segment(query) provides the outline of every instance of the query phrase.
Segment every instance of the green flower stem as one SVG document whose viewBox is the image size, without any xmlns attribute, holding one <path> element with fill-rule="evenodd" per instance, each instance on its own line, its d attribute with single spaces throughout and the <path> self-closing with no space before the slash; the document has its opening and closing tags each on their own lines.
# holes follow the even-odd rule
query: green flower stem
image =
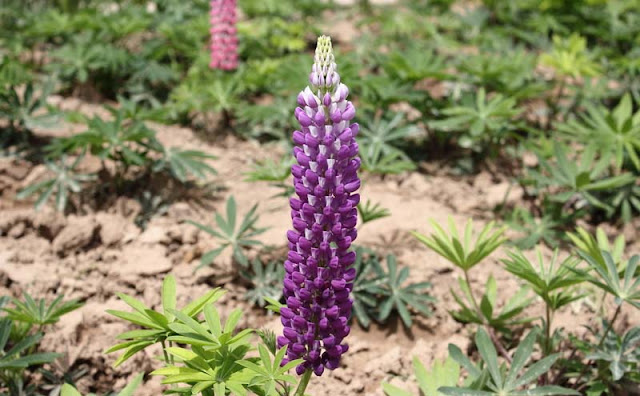
<svg viewBox="0 0 640 396">
<path fill-rule="evenodd" d="M 303 375 L 295 392 L 294 396 L 304 396 L 304 393 L 307 387 L 311 377 L 312 372 L 309 368 Z"/>
<path fill-rule="evenodd" d="M 492 341 L 502 356 L 510 363 L 512 361 L 511 357 L 505 347 L 503 346 L 494 330 L 487 321 L 482 312 L 476 300 L 471 287 L 470 280 L 468 274 L 468 270 L 464 270 L 465 281 L 471 297 L 472 302 L 478 316 L 482 321 Z"/>
</svg>

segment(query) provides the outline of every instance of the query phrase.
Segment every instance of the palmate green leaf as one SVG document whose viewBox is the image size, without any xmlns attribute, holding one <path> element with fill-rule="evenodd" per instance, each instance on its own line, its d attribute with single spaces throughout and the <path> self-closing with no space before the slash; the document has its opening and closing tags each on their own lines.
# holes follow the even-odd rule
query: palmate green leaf
<svg viewBox="0 0 640 396">
<path fill-rule="evenodd" d="M 222 253 L 225 249 L 230 248 L 235 262 L 239 264 L 243 267 L 247 267 L 249 262 L 244 252 L 245 247 L 257 245 L 261 245 L 262 243 L 252 238 L 263 233 L 267 228 L 257 228 L 255 225 L 259 218 L 255 213 L 257 209 L 257 204 L 252 207 L 245 215 L 240 225 L 236 225 L 236 213 L 237 211 L 235 199 L 232 195 L 227 201 L 226 210 L 227 219 L 223 218 L 219 213 L 216 213 L 215 218 L 218 230 L 190 220 L 186 221 L 220 240 L 220 246 L 204 254 L 201 258 L 201 263 L 195 270 L 199 269 L 212 263 L 218 255 Z"/>
<path fill-rule="evenodd" d="M 451 218 L 449 220 L 450 232 L 449 236 L 441 226 L 432 220 L 431 222 L 435 232 L 429 236 L 423 235 L 415 231 L 411 231 L 413 236 L 426 246 L 433 250 L 441 256 L 465 271 L 469 270 L 497 249 L 500 245 L 507 240 L 502 236 L 506 228 L 502 227 L 495 230 L 495 223 L 491 222 L 486 225 L 476 237 L 475 243 L 472 243 L 473 234 L 472 229 L 472 220 L 468 221 L 464 231 L 464 239 L 460 239 L 458 232 Z"/>
<path fill-rule="evenodd" d="M 67 157 L 62 155 L 58 162 L 45 161 L 45 165 L 51 177 L 47 179 L 33 184 L 20 191 L 16 194 L 16 198 L 20 200 L 25 199 L 35 194 L 39 194 L 34 205 L 37 211 L 44 206 L 55 193 L 55 206 L 58 211 L 63 212 L 66 208 L 70 193 L 79 193 L 82 189 L 84 183 L 91 181 L 95 179 L 95 175 L 77 173 L 76 168 L 83 158 L 83 155 L 78 156 L 71 164 L 68 164 Z"/>
<path fill-rule="evenodd" d="M 218 158 L 214 156 L 197 150 L 185 150 L 175 147 L 170 148 L 164 148 L 163 155 L 153 166 L 153 169 L 157 171 L 162 170 L 168 170 L 175 178 L 184 183 L 188 180 L 189 176 L 193 176 L 197 179 L 202 180 L 206 179 L 208 174 L 214 175 L 217 174 L 216 170 L 205 161 Z"/>
<path fill-rule="evenodd" d="M 617 236 L 613 244 L 610 243 L 608 237 L 602 228 L 597 227 L 595 237 L 583 228 L 578 226 L 575 233 L 567 233 L 567 235 L 579 251 L 590 256 L 602 267 L 606 267 L 605 259 L 602 255 L 601 251 L 608 251 L 619 269 L 622 271 L 621 264 L 624 264 L 622 260 L 626 245 L 625 236 L 621 234 Z"/>
<path fill-rule="evenodd" d="M 547 266 L 544 263 L 541 250 L 537 250 L 538 266 L 536 270 L 520 250 L 512 251 L 508 253 L 509 258 L 502 260 L 507 271 L 526 281 L 531 287 L 534 292 L 554 311 L 571 302 L 582 297 L 579 295 L 575 295 L 573 287 L 585 280 L 570 269 L 576 267 L 580 260 L 570 256 L 561 263 L 557 264 L 558 249 L 555 249 L 553 257 Z"/>
<path fill-rule="evenodd" d="M 259 258 L 255 258 L 251 263 L 250 267 L 246 270 L 241 271 L 241 275 L 251 283 L 252 287 L 248 289 L 245 295 L 245 299 L 254 304 L 264 308 L 267 303 L 266 297 L 278 300 L 282 297 L 282 280 L 284 276 L 284 266 L 280 263 L 276 261 L 272 261 L 266 264 L 262 263 Z"/>
<path fill-rule="evenodd" d="M 27 131 L 37 128 L 50 128 L 55 126 L 59 122 L 59 117 L 47 103 L 47 98 L 54 88 L 54 80 L 50 79 L 42 87 L 35 87 L 33 82 L 28 82 L 21 94 L 18 85 L 10 85 L 0 91 L 0 116 L 8 120 L 10 125 Z M 35 90 L 41 91 L 39 96 L 34 95 Z M 2 62 L 1 65 L 4 66 L 8 63 Z"/>
<path fill-rule="evenodd" d="M 615 299 L 616 304 L 621 304 L 625 301 L 640 310 L 640 277 L 636 275 L 640 264 L 640 255 L 633 255 L 624 266 L 624 272 L 619 274 L 618 269 L 609 252 L 603 250 L 601 253 L 605 263 L 604 267 L 600 264 L 598 260 L 588 254 L 583 252 L 579 252 L 580 256 L 585 260 L 589 267 L 589 270 L 594 272 L 587 272 L 580 269 L 570 269 L 575 273 L 584 277 L 586 281 L 612 295 Z"/>
<path fill-rule="evenodd" d="M 442 112 L 447 118 L 430 122 L 430 126 L 435 129 L 447 131 L 454 131 L 464 133 L 457 143 L 463 147 L 479 151 L 489 143 L 494 142 L 499 143 L 500 139 L 504 137 L 506 132 L 515 128 L 514 119 L 520 114 L 521 110 L 516 108 L 516 99 L 497 94 L 488 99 L 484 87 L 477 91 L 474 103 L 466 103 L 466 105 L 447 108 Z"/>
<path fill-rule="evenodd" d="M 284 182 L 291 175 L 291 166 L 295 160 L 291 155 L 287 153 L 277 161 L 268 158 L 262 161 L 258 161 L 252 165 L 253 170 L 245 175 L 248 177 L 244 180 L 252 182 L 256 181 L 279 182 Z"/>
<path fill-rule="evenodd" d="M 425 316 L 429 316 L 432 312 L 428 305 L 436 300 L 432 297 L 427 295 L 425 289 L 432 287 L 429 282 L 414 283 L 404 286 L 405 281 L 409 278 L 409 268 L 402 268 L 399 272 L 395 256 L 390 254 L 387 258 L 388 273 L 384 282 L 380 288 L 380 293 L 383 297 L 378 317 L 378 321 L 382 322 L 386 320 L 394 309 L 395 309 L 408 329 L 412 324 L 411 315 L 408 308 L 413 308 Z"/>
<path fill-rule="evenodd" d="M 592 58 L 591 54 L 588 52 L 586 39 L 577 33 L 573 33 L 568 37 L 562 37 L 558 35 L 553 35 L 553 47 L 551 51 L 541 55 L 540 60 L 542 64 L 552 67 L 559 76 L 570 76 L 576 78 L 594 76 L 600 75 L 601 71 L 598 65 Z"/>
<path fill-rule="evenodd" d="M 374 117 L 365 117 L 364 120 L 373 119 L 373 122 L 365 122 L 361 125 L 359 133 L 359 143 L 361 146 L 362 155 L 371 158 L 376 157 L 378 153 L 386 155 L 399 150 L 402 144 L 410 137 L 416 133 L 417 129 L 416 125 L 404 125 L 403 121 L 405 117 L 405 113 L 397 113 L 394 118 L 389 121 L 382 119 L 380 113 Z"/>
<path fill-rule="evenodd" d="M 286 346 L 278 350 L 272 363 L 269 352 L 265 346 L 261 344 L 258 347 L 260 357 L 260 361 L 256 363 L 248 360 L 243 360 L 236 362 L 251 371 L 253 376 L 249 385 L 259 385 L 264 391 L 265 396 L 277 395 L 276 389 L 277 385 L 284 383 L 294 385 L 297 383 L 296 377 L 287 374 L 288 371 L 304 361 L 300 359 L 292 361 L 281 367 L 281 363 L 286 353 Z"/>
</svg>

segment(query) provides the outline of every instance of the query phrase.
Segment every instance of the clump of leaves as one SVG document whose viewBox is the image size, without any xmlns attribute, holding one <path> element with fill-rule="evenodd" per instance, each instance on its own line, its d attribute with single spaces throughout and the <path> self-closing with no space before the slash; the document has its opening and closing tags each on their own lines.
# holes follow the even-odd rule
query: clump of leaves
<svg viewBox="0 0 640 396">
<path fill-rule="evenodd" d="M 0 117 L 8 120 L 10 130 L 17 130 L 30 131 L 36 128 L 50 128 L 56 125 L 59 117 L 47 103 L 47 97 L 51 92 L 53 87 L 51 82 L 39 87 L 35 86 L 32 82 L 28 82 L 23 90 L 16 86 L 9 86 L 7 90 L 0 89 Z"/>
<path fill-rule="evenodd" d="M 352 293 L 354 299 L 353 308 L 355 317 L 363 327 L 368 328 L 372 319 L 382 323 L 386 321 L 391 316 L 392 312 L 397 312 L 407 329 L 412 326 L 411 309 L 427 317 L 433 314 L 429 306 L 436 300 L 427 294 L 426 290 L 432 286 L 429 282 L 406 283 L 410 273 L 409 267 L 398 268 L 396 257 L 391 254 L 386 257 L 386 271 L 375 252 L 361 247 L 356 247 L 356 261 L 354 265 L 357 274 Z"/>
<path fill-rule="evenodd" d="M 540 170 L 531 170 L 530 174 L 538 188 L 546 188 L 549 192 L 547 196 L 549 200 L 561 205 L 565 211 L 570 208 L 575 208 L 579 210 L 588 206 L 592 208 L 607 211 L 613 210 L 612 205 L 602 199 L 602 194 L 622 188 L 635 182 L 635 177 L 629 173 L 613 175 L 607 172 L 607 161 L 601 158 L 598 160 L 596 156 L 596 147 L 592 146 L 585 149 L 580 156 L 572 160 L 567 153 L 568 147 L 561 144 L 555 144 L 553 148 L 554 162 L 539 154 Z"/>
<path fill-rule="evenodd" d="M 586 103 L 586 111 L 579 119 L 573 119 L 558 125 L 558 130 L 596 152 L 606 160 L 611 160 L 617 173 L 626 168 L 627 163 L 632 164 L 635 171 L 640 171 L 640 159 L 638 155 L 640 148 L 640 110 L 634 113 L 632 101 L 630 94 L 625 94 L 613 110 L 609 110 L 602 106 L 597 106 L 590 103 Z"/>
<path fill-rule="evenodd" d="M 538 335 L 536 330 L 531 330 L 520 343 L 514 354 L 510 365 L 506 368 L 500 366 L 496 350 L 489 336 L 483 329 L 479 328 L 475 338 L 475 342 L 485 367 L 481 370 L 476 366 L 465 356 L 461 354 L 452 357 L 469 372 L 470 376 L 474 378 L 483 378 L 487 372 L 489 378 L 479 384 L 475 384 L 469 387 L 453 387 L 447 386 L 439 388 L 439 392 L 445 395 L 457 396 L 462 395 L 481 395 L 520 396 L 526 394 L 549 395 L 580 395 L 580 393 L 574 390 L 554 385 L 537 386 L 538 379 L 548 371 L 559 358 L 558 354 L 548 356 L 532 364 L 527 367 L 527 363 L 530 359 L 533 353 L 536 338 Z"/>
<path fill-rule="evenodd" d="M 48 305 L 45 299 L 35 300 L 28 294 L 24 293 L 24 301 L 13 299 L 14 308 L 4 308 L 8 318 L 14 321 L 24 323 L 41 328 L 45 326 L 57 323 L 63 315 L 79 308 L 84 304 L 76 300 L 63 301 L 64 296 L 60 295 Z"/>
<path fill-rule="evenodd" d="M 378 113 L 372 122 L 364 122 L 359 133 L 359 143 L 362 145 L 360 150 L 363 167 L 366 170 L 375 173 L 398 173 L 407 170 L 414 170 L 415 166 L 406 153 L 401 148 L 406 142 L 408 138 L 415 134 L 416 130 L 415 125 L 404 125 L 404 113 L 398 113 L 391 120 L 387 120 Z"/>
<path fill-rule="evenodd" d="M 109 352 L 125 349 L 124 353 L 115 364 L 119 364 L 153 343 L 160 343 L 162 347 L 164 366 L 150 373 L 164 377 L 161 383 L 172 385 L 172 389 L 181 393 L 195 394 L 199 393 L 224 395 L 228 393 L 240 395 L 255 394 L 262 395 L 291 394 L 291 387 L 297 382 L 297 378 L 288 374 L 289 370 L 299 364 L 301 359 L 281 364 L 286 354 L 286 348 L 275 350 L 275 339 L 272 334 L 261 332 L 262 343 L 254 347 L 251 340 L 256 332 L 249 328 L 239 331 L 237 328 L 242 316 L 242 309 L 234 309 L 224 321 L 213 303 L 225 293 L 218 288 L 197 299 L 181 310 L 176 309 L 175 280 L 170 276 L 163 282 L 163 313 L 151 310 L 133 299 L 124 295 L 119 295 L 136 312 L 108 311 L 120 318 L 142 327 L 119 335 L 120 339 L 129 340 L 110 348 Z M 257 349 L 259 357 L 251 357 L 247 353 Z"/>
<path fill-rule="evenodd" d="M 574 217 L 566 213 L 562 214 L 559 206 L 544 199 L 542 207 L 550 210 L 544 210 L 541 217 L 537 217 L 529 210 L 521 207 L 515 208 L 509 215 L 506 221 L 510 228 L 519 233 L 522 236 L 509 242 L 520 249 L 527 250 L 533 248 L 541 241 L 552 247 L 557 247 L 559 242 L 563 239 L 565 225 L 572 223 Z"/>
<path fill-rule="evenodd" d="M 515 99 L 496 94 L 488 99 L 484 87 L 476 93 L 475 103 L 464 103 L 460 106 L 445 108 L 441 113 L 447 118 L 430 122 L 430 127 L 441 130 L 458 132 L 461 136 L 456 140 L 461 147 L 480 152 L 489 146 L 503 143 L 509 132 L 515 129 L 514 119 L 522 111 L 517 109 Z"/>
<path fill-rule="evenodd" d="M 380 262 L 379 258 L 372 250 L 359 246 L 355 246 L 356 258 L 353 267 L 356 271 L 356 275 L 352 292 L 353 302 L 353 310 L 354 316 L 362 327 L 368 328 L 375 314 L 378 304 L 379 287 L 384 281 L 383 271 Z"/>
<path fill-rule="evenodd" d="M 436 300 L 426 293 L 426 289 L 431 288 L 431 282 L 421 282 L 404 285 L 409 276 L 410 271 L 408 267 L 403 267 L 399 271 L 395 255 L 390 254 L 386 258 L 388 272 L 382 274 L 385 280 L 380 286 L 380 293 L 382 297 L 382 301 L 379 306 L 379 311 L 378 320 L 383 323 L 390 315 L 392 311 L 396 311 L 399 315 L 405 327 L 410 328 L 412 324 L 411 314 L 408 309 L 413 309 L 426 316 L 431 316 L 432 312 L 429 305 Z"/>
<path fill-rule="evenodd" d="M 162 291 L 162 312 L 152 310 L 130 296 L 121 293 L 117 294 L 126 304 L 133 308 L 134 312 L 115 310 L 106 310 L 109 314 L 131 323 L 142 327 L 142 329 L 125 332 L 117 337 L 122 342 L 106 350 L 105 353 L 112 353 L 118 351 L 124 351 L 113 364 L 116 368 L 138 352 L 156 343 L 164 345 L 168 338 L 174 334 L 170 325 L 187 317 L 191 318 L 200 314 L 206 305 L 216 301 L 224 295 L 224 291 L 218 288 L 210 291 L 203 296 L 192 301 L 180 310 L 176 312 L 177 297 L 176 292 L 176 282 L 174 277 L 170 275 L 163 280 Z M 165 352 L 165 361 L 169 360 Z M 177 319 L 178 314 L 181 319 Z"/>
<path fill-rule="evenodd" d="M 586 40 L 577 33 L 573 33 L 567 39 L 557 35 L 553 35 L 553 48 L 549 53 L 543 54 L 540 58 L 541 63 L 551 67 L 562 77 L 568 76 L 575 78 L 586 76 L 596 76 L 600 74 L 600 68 L 592 59 L 591 54 L 587 51 Z"/>
<path fill-rule="evenodd" d="M 227 248 L 231 249 L 233 260 L 242 267 L 246 267 L 250 264 L 244 252 L 245 248 L 261 245 L 261 242 L 253 238 L 263 233 L 267 228 L 257 228 L 256 224 L 260 217 L 255 213 L 257 209 L 257 204 L 252 207 L 245 215 L 243 221 L 238 226 L 236 223 L 237 208 L 235 199 L 232 195 L 227 201 L 226 208 L 226 219 L 219 213 L 215 213 L 215 220 L 218 227 L 218 230 L 190 220 L 188 222 L 221 241 L 220 246 L 212 250 L 207 252 L 201 257 L 200 264 L 196 270 L 209 265 Z"/>
<path fill-rule="evenodd" d="M 61 354 L 46 352 L 38 352 L 39 345 L 44 335 L 43 331 L 49 326 L 58 322 L 61 316 L 78 308 L 83 305 L 76 300 L 64 301 L 62 294 L 49 304 L 43 299 L 37 301 L 25 292 L 23 301 L 6 297 L 0 297 L 0 311 L 7 315 L 0 317 L 0 383 L 2 387 L 9 390 L 9 394 L 29 394 L 34 391 L 35 386 L 25 381 L 26 370 L 47 363 L 53 362 Z M 10 300 L 14 307 L 6 307 Z"/>
</svg>

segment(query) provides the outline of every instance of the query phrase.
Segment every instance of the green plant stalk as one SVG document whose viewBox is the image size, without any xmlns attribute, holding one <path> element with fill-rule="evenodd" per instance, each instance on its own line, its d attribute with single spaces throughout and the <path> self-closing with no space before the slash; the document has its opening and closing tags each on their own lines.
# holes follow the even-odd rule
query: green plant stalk
<svg viewBox="0 0 640 396">
<path fill-rule="evenodd" d="M 600 348 L 604 342 L 608 334 L 611 330 L 613 327 L 613 325 L 618 316 L 621 311 L 622 304 L 620 304 L 616 309 L 616 310 L 604 333 L 598 344 L 598 348 Z"/>
<path fill-rule="evenodd" d="M 483 322 L 484 326 L 501 355 L 510 363 L 512 361 L 511 357 L 505 347 L 504 347 L 495 333 L 493 328 L 486 321 L 472 291 L 468 274 L 468 270 L 464 270 L 465 281 L 471 297 L 472 303 L 476 312 L 478 316 Z"/>
<path fill-rule="evenodd" d="M 168 355 L 166 351 L 166 347 L 165 340 L 162 340 L 161 342 L 163 354 L 165 361 L 166 364 L 170 364 L 169 356 Z"/>
<path fill-rule="evenodd" d="M 550 306 L 546 303 L 546 328 L 545 337 L 546 337 L 545 341 L 544 356 L 549 356 L 552 352 L 552 343 L 551 336 L 552 338 L 551 329 L 551 324 L 552 314 Z"/>
<path fill-rule="evenodd" d="M 304 393 L 307 387 L 311 377 L 312 372 L 309 368 L 303 375 L 294 394 L 294 396 L 304 396 Z"/>
</svg>

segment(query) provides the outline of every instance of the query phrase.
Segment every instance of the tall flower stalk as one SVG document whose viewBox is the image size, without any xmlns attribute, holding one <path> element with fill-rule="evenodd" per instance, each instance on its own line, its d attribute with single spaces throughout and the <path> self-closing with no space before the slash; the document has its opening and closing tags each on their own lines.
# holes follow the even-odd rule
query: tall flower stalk
<svg viewBox="0 0 640 396">
<path fill-rule="evenodd" d="M 288 258 L 285 262 L 284 293 L 287 305 L 281 309 L 281 318 L 284 328 L 282 336 L 278 337 L 279 348 L 288 345 L 286 362 L 302 358 L 304 362 L 296 367 L 296 372 L 303 377 L 297 393 L 302 395 L 312 372 L 319 377 L 326 370 L 338 368 L 342 355 L 349 349 L 344 340 L 351 330 L 348 324 L 352 306 L 351 292 L 356 273 L 352 266 L 357 255 L 349 248 L 356 237 L 357 205 L 361 197 L 356 192 L 361 185 L 356 171 L 361 167 L 356 140 L 359 125 L 351 122 L 355 115 L 355 108 L 347 98 L 349 90 L 340 80 L 329 36 L 318 37 L 315 59 L 309 79 L 311 84 L 298 95 L 295 113 L 301 129 L 293 132 L 294 154 L 297 164 L 292 165 L 293 183 L 297 197 L 290 199 L 293 230 L 288 231 L 289 249 Z"/>
<path fill-rule="evenodd" d="M 210 48 L 211 52 L 211 56 L 210 67 L 225 70 L 232 70 L 237 68 L 238 64 L 238 57 L 237 50 L 238 42 L 236 26 L 237 19 L 236 0 L 211 0 L 210 4 L 211 6 L 210 18 L 211 26 L 210 30 L 211 36 Z"/>
</svg>

